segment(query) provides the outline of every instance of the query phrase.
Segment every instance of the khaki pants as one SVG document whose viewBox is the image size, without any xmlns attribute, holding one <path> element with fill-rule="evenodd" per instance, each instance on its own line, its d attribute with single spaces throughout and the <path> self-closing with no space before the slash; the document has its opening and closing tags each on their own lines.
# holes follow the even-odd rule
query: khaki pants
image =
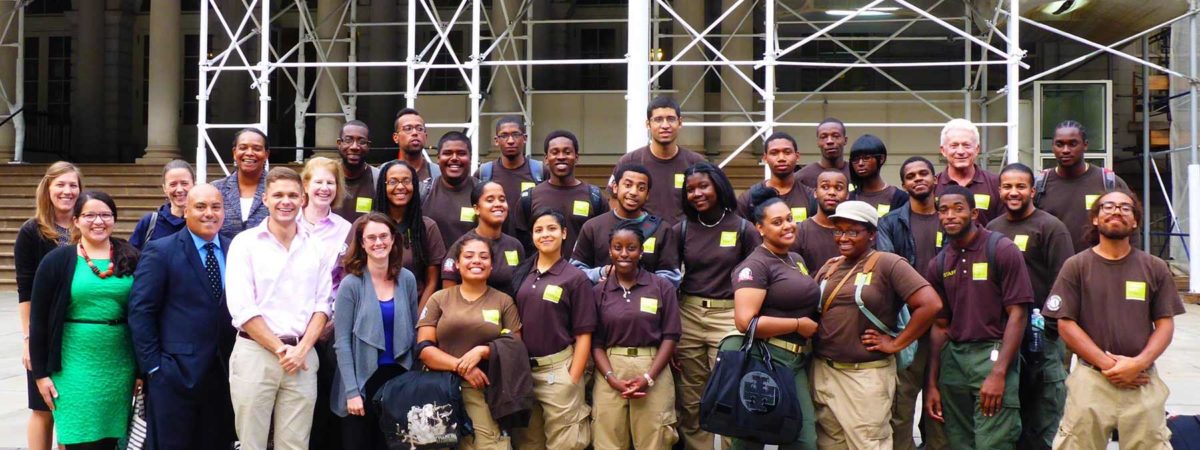
<svg viewBox="0 0 1200 450">
<path fill-rule="evenodd" d="M 499 425 L 493 418 L 490 413 L 483 390 L 473 388 L 468 382 L 462 381 L 461 388 L 464 408 L 474 427 L 474 434 L 461 439 L 458 448 L 464 450 L 510 450 L 509 438 L 502 435 L 502 431 Z"/>
<path fill-rule="evenodd" d="M 545 449 L 582 450 L 591 443 L 591 424 L 589 420 L 590 409 L 585 400 L 584 379 L 578 384 L 572 384 L 569 370 L 573 348 L 568 346 L 564 351 L 568 353 L 568 359 L 549 365 L 532 368 L 534 402 L 528 427 L 515 429 L 512 436 L 517 448 L 523 450 Z"/>
<path fill-rule="evenodd" d="M 680 416 L 679 429 L 686 448 L 696 450 L 714 450 L 714 435 L 700 429 L 699 407 L 705 384 L 714 367 L 720 342 L 725 337 L 737 333 L 734 321 L 733 308 L 702 307 L 698 302 L 706 299 L 694 296 L 685 296 L 681 305 L 682 335 L 676 350 L 676 358 L 681 367 L 680 377 L 676 382 L 676 392 Z M 729 448 L 729 438 L 723 439 L 722 448 Z"/>
<path fill-rule="evenodd" d="M 311 350 L 306 357 L 307 369 L 289 375 L 283 370 L 276 355 L 253 340 L 237 337 L 230 359 L 230 372 L 229 376 L 231 400 L 235 418 L 234 425 L 243 450 L 267 450 L 269 431 L 274 429 L 274 448 L 278 450 L 301 450 L 308 449 L 317 390 L 318 354 Z"/>
<path fill-rule="evenodd" d="M 1066 382 L 1068 393 L 1063 417 L 1053 443 L 1053 449 L 1086 450 L 1104 450 L 1113 430 L 1119 430 L 1119 444 L 1121 449 L 1155 450 L 1168 450 L 1172 448 L 1169 442 L 1171 434 L 1165 420 L 1165 402 L 1170 392 L 1153 367 L 1149 372 L 1150 383 L 1133 390 L 1123 390 L 1114 386 L 1098 371 L 1092 368 L 1079 366 L 1069 375 Z"/>
<path fill-rule="evenodd" d="M 813 363 L 813 400 L 816 414 L 818 447 L 822 449 L 892 450 L 892 431 L 889 421 L 891 414 L 891 405 L 895 391 L 896 364 L 894 358 L 889 358 L 890 364 L 884 367 L 860 369 L 842 369 L 831 367 L 824 358 L 816 358 Z"/>
<path fill-rule="evenodd" d="M 928 417 L 924 412 L 924 404 L 918 402 L 918 396 L 924 389 L 926 382 L 926 372 L 930 349 L 929 333 L 919 339 L 918 348 L 913 361 L 909 367 L 897 370 L 896 393 L 892 408 L 891 424 L 893 432 L 893 449 L 898 450 L 917 450 L 913 433 L 915 416 L 919 410 L 922 416 L 921 427 L 921 438 L 926 450 L 949 450 L 942 423 Z"/>
<path fill-rule="evenodd" d="M 647 395 L 639 399 L 625 399 L 601 377 L 596 377 L 593 393 L 593 445 L 596 450 L 629 450 L 631 439 L 635 450 L 669 450 L 678 439 L 678 435 L 674 427 L 676 423 L 674 381 L 670 370 L 664 370 L 657 376 L 655 386 L 647 389 Z M 634 356 L 608 355 L 616 378 L 625 379 L 640 377 L 650 369 L 653 360 L 653 356 Z"/>
</svg>

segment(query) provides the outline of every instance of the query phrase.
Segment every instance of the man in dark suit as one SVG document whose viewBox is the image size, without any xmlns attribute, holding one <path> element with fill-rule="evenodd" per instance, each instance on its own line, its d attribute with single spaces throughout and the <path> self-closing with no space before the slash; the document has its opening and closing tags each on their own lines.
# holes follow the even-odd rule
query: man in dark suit
<svg viewBox="0 0 1200 450">
<path fill-rule="evenodd" d="M 234 439 L 228 380 L 228 362 L 235 334 L 225 302 L 224 285 L 225 258 L 230 240 L 219 235 L 225 213 L 221 193 L 211 185 L 199 185 L 189 192 L 185 214 L 187 228 L 173 235 L 149 243 L 143 251 L 130 296 L 129 321 L 140 371 L 146 380 L 147 419 L 149 426 L 148 448 L 167 449 L 228 449 Z"/>
</svg>

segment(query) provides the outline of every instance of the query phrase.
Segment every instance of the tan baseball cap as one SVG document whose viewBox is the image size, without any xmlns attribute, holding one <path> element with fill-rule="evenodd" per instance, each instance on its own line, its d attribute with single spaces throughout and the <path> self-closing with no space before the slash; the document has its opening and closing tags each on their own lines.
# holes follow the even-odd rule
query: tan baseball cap
<svg viewBox="0 0 1200 450">
<path fill-rule="evenodd" d="M 838 205 L 834 214 L 829 218 L 834 219 L 844 219 L 869 224 L 873 227 L 877 227 L 878 219 L 878 210 L 866 202 L 854 200 L 856 201 L 845 201 Z"/>
</svg>

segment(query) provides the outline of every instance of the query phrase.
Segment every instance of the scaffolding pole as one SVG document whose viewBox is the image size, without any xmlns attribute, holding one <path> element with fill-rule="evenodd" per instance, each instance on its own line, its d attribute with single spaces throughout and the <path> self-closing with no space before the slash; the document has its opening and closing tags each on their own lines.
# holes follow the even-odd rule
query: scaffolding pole
<svg viewBox="0 0 1200 450">
<path fill-rule="evenodd" d="M 626 152 L 630 152 L 645 145 L 646 131 L 644 114 L 650 100 L 650 92 L 648 80 L 650 76 L 649 70 L 650 36 L 650 0 L 630 0 L 628 6 L 627 40 L 628 44 L 627 62 L 626 127 Z"/>
<path fill-rule="evenodd" d="M 1006 100 L 1007 118 L 1007 150 L 1006 159 L 1008 164 L 1019 162 L 1019 68 L 1019 64 L 1024 52 L 1019 47 L 1019 13 L 1018 0 L 1009 0 L 1010 14 L 1007 26 L 1008 53 L 1007 58 L 1007 82 L 1008 86 Z"/>
<path fill-rule="evenodd" d="M 1189 0 L 1189 11 L 1193 13 L 1189 21 L 1189 73 L 1192 77 L 1189 82 L 1190 99 L 1189 103 L 1190 139 L 1190 162 L 1187 168 L 1188 195 L 1189 215 L 1188 219 L 1189 249 L 1200 249 L 1200 221 L 1195 217 L 1200 210 L 1200 164 L 1197 138 L 1200 133 L 1200 117 L 1197 117 L 1200 98 L 1197 79 L 1197 57 L 1198 53 L 1197 40 L 1197 17 L 1195 13 L 1200 5 L 1197 0 Z M 1198 258 L 1189 256 L 1189 292 L 1194 293 L 1200 293 L 1200 264 L 1195 263 Z"/>
</svg>

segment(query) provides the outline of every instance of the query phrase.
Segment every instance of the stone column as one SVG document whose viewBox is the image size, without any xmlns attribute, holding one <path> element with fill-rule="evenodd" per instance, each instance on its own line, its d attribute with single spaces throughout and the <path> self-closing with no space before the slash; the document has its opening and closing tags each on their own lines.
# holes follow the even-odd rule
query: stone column
<svg viewBox="0 0 1200 450">
<path fill-rule="evenodd" d="M 181 31 L 181 13 L 179 0 L 152 0 L 150 13 L 149 54 L 149 77 L 147 131 L 147 144 L 145 155 L 136 161 L 141 164 L 161 164 L 181 157 L 178 136 L 182 98 L 183 60 L 182 56 L 183 38 Z"/>
<path fill-rule="evenodd" d="M 17 59 L 18 53 L 16 48 L 10 47 L 0 47 L 0 82 L 9 98 L 8 102 L 0 101 L 0 114 L 6 115 L 10 113 L 9 105 L 18 106 L 23 100 L 17 97 L 16 81 Z M 0 164 L 12 161 L 15 155 L 15 143 L 14 118 L 0 128 Z M 14 17 L 8 36 L 0 36 L 0 45 L 16 43 L 18 39 L 17 32 L 18 32 L 17 23 Z M 7 21 L 14 10 L 14 2 L 2 1 L 0 5 L 0 21 Z"/>
<path fill-rule="evenodd" d="M 721 111 L 729 113 L 721 116 L 721 122 L 745 122 L 749 120 L 741 111 L 743 107 L 751 113 L 758 109 L 753 88 L 734 71 L 740 71 L 752 79 L 752 67 L 748 66 L 733 67 L 723 65 L 719 71 L 727 86 L 721 87 Z M 749 1 L 741 6 L 721 24 L 721 33 L 727 35 L 740 34 L 732 39 L 725 48 L 724 55 L 731 61 L 744 61 L 754 59 L 753 50 L 753 39 L 748 35 L 752 33 L 754 19 L 750 10 Z M 754 133 L 753 127 L 721 127 L 720 132 L 720 151 L 727 152 L 734 150 Z M 727 9 L 737 3 L 733 0 L 722 0 L 722 7 Z M 741 18 L 750 13 L 751 17 L 743 22 Z M 742 26 L 738 26 L 741 21 Z"/>
<path fill-rule="evenodd" d="M 685 122 L 677 141 L 681 147 L 704 153 L 704 129 L 697 126 L 687 126 L 688 121 L 698 122 L 708 120 L 698 113 L 705 110 L 705 87 L 702 78 L 704 71 L 703 66 L 676 66 L 671 68 L 673 89 L 677 92 L 672 96 L 680 103 Z M 680 17 L 686 21 L 689 26 L 698 31 L 702 30 L 708 25 L 705 20 L 705 9 L 703 1 L 677 0 L 672 4 Z M 682 26 L 675 25 L 671 33 L 683 36 L 672 38 L 673 52 L 663 56 L 668 60 L 674 57 L 694 39 Z M 698 43 L 681 56 L 680 61 L 698 61 L 703 60 L 704 43 Z M 659 67 L 652 67 L 653 74 Z"/>
<path fill-rule="evenodd" d="M 104 161 L 110 158 L 112 152 L 105 137 L 103 106 L 104 96 L 105 53 L 106 49 L 105 32 L 105 1 L 81 1 L 74 2 L 76 10 L 74 15 L 75 33 L 72 45 L 74 62 L 72 84 L 72 106 L 71 110 L 73 137 L 72 159 L 79 161 Z"/>
<path fill-rule="evenodd" d="M 338 97 L 338 92 L 345 93 L 347 89 L 346 81 L 348 70 L 344 67 L 327 69 L 319 69 L 317 78 L 318 86 L 316 96 L 316 113 L 329 115 L 317 116 L 315 127 L 315 146 L 327 148 L 314 152 L 314 156 L 338 157 L 336 150 L 336 140 L 340 135 L 340 129 L 345 120 Z M 320 21 L 320 18 L 340 16 L 340 10 L 344 5 L 344 0 L 319 0 L 315 17 L 318 37 L 318 51 L 322 52 L 331 45 L 329 39 L 341 39 L 347 37 L 346 28 L 339 29 L 337 20 Z M 329 62 L 343 62 L 347 60 L 348 44 L 344 42 L 332 43 L 330 53 L 326 59 Z"/>
</svg>

